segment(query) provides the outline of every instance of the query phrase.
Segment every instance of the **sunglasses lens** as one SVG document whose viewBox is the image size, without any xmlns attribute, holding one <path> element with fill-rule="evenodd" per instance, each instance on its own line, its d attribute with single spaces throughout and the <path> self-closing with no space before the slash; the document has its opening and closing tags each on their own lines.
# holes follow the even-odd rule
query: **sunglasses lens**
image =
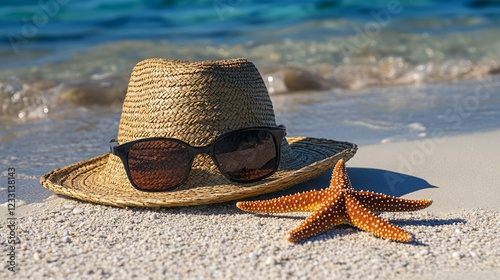
<svg viewBox="0 0 500 280">
<path fill-rule="evenodd" d="M 275 140 L 273 136 L 270 132 L 262 130 L 250 130 L 227 135 L 217 140 L 214 146 L 214 155 L 218 163 L 220 168 L 227 176 L 233 180 L 241 182 L 247 182 L 257 180 L 269 175 L 275 171 L 278 165 L 278 158 L 276 148 Z"/>
<path fill-rule="evenodd" d="M 174 188 L 188 176 L 190 168 L 190 157 L 188 149 L 182 144 L 175 141 L 161 139 L 163 140 L 153 140 L 135 143 L 129 150 L 128 155 L 128 163 L 130 175 L 133 181 L 138 188 L 148 191 L 162 191 Z"/>
</svg>

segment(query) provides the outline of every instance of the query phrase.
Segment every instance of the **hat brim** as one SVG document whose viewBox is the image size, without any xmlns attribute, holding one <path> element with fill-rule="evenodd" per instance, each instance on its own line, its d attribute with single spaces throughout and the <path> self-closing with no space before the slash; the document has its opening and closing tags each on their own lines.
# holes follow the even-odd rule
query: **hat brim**
<svg viewBox="0 0 500 280">
<path fill-rule="evenodd" d="M 102 173 L 108 161 L 109 153 L 62 168 L 53 170 L 41 177 L 40 183 L 45 187 L 55 193 L 90 202 L 121 207 L 168 207 L 198 205 L 225 202 L 282 190 L 315 177 L 334 167 L 339 159 L 349 160 L 355 153 L 357 149 L 356 144 L 324 139 L 300 137 L 286 137 L 291 149 L 298 155 L 305 155 L 293 166 L 279 169 L 273 176 L 257 182 L 245 184 L 239 184 L 231 182 L 223 184 L 212 182 L 208 179 L 198 186 L 194 186 L 166 192 L 144 192 L 137 190 L 130 185 L 124 186 L 105 184 L 98 175 Z"/>
</svg>

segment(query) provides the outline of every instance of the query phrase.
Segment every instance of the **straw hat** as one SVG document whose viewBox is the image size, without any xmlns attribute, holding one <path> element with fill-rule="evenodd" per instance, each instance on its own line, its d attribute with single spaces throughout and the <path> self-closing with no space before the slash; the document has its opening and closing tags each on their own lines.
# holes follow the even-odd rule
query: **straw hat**
<svg viewBox="0 0 500 280">
<path fill-rule="evenodd" d="M 119 125 L 118 142 L 123 143 L 139 139 L 159 136 L 179 139 L 193 146 L 202 146 L 211 143 L 219 134 L 241 128 L 256 126 L 276 126 L 272 104 L 264 83 L 258 71 L 252 63 L 245 59 L 193 62 L 153 58 L 139 62 L 134 68 L 131 75 Z M 56 193 L 91 202 L 122 207 L 132 206 L 139 207 L 165 207 L 195 205 L 224 202 L 276 191 L 284 189 L 317 176 L 333 167 L 340 158 L 347 160 L 353 156 L 357 148 L 355 144 L 330 140 L 305 137 L 288 137 L 282 141 L 280 168 L 271 176 L 257 182 L 243 184 L 231 182 L 222 175 L 208 155 L 201 155 L 195 158 L 189 177 L 182 185 L 172 191 L 151 193 L 137 190 L 130 183 L 121 160 L 116 155 L 106 154 L 52 171 L 44 175 L 40 181 L 42 185 Z"/>
</svg>

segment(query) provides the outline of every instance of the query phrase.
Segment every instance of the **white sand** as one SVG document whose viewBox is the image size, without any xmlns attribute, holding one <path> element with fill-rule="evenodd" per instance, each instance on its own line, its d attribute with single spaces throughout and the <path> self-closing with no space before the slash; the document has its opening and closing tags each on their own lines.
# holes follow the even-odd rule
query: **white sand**
<svg viewBox="0 0 500 280">
<path fill-rule="evenodd" d="M 123 209 L 90 204 L 55 196 L 42 203 L 28 204 L 17 209 L 20 247 L 17 253 L 17 273 L 12 273 L 4 269 L 0 271 L 0 279 L 41 279 L 45 277 L 73 279 L 127 279 L 131 278 L 146 279 L 166 278 L 173 279 L 342 279 L 348 278 L 359 279 L 500 279 L 500 220 L 499 216 L 500 150 L 500 131 L 442 139 L 439 143 L 433 140 L 434 148 L 417 141 L 361 147 L 356 156 L 348 164 L 348 170 L 355 188 L 374 190 L 405 197 L 434 199 L 434 205 L 419 212 L 382 214 L 393 222 L 414 234 L 415 241 L 409 244 L 386 241 L 350 227 L 337 227 L 302 244 L 294 245 L 284 240 L 285 233 L 295 227 L 305 215 L 301 214 L 266 216 L 243 213 L 234 207 L 234 202 L 215 205 L 156 210 L 142 209 Z M 290 189 L 288 193 L 313 187 L 327 186 L 330 174 L 325 174 L 318 178 Z M 5 224 L 2 223 L 2 246 L 6 245 Z M 4 208 L 1 217 L 6 220 Z"/>
</svg>

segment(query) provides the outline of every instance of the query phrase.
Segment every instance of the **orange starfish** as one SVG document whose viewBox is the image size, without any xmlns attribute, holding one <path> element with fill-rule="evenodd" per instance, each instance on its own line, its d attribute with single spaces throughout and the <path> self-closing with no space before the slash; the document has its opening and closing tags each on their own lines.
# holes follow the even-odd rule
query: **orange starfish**
<svg viewBox="0 0 500 280">
<path fill-rule="evenodd" d="M 422 200 L 410 200 L 367 191 L 357 191 L 353 189 L 345 169 L 345 162 L 341 159 L 336 165 L 333 173 L 330 187 L 322 190 L 316 190 L 290 195 L 269 200 L 238 202 L 236 206 L 241 209 L 250 212 L 273 213 L 298 212 L 314 211 L 311 215 L 296 228 L 290 232 L 287 239 L 291 242 L 299 242 L 340 224 L 347 224 L 372 233 L 379 237 L 402 242 L 408 242 L 412 240 L 412 235 L 406 231 L 392 224 L 388 221 L 378 216 L 374 215 L 372 211 L 381 212 L 413 211 L 422 209 L 431 205 L 432 201 L 428 199 Z"/>
</svg>

